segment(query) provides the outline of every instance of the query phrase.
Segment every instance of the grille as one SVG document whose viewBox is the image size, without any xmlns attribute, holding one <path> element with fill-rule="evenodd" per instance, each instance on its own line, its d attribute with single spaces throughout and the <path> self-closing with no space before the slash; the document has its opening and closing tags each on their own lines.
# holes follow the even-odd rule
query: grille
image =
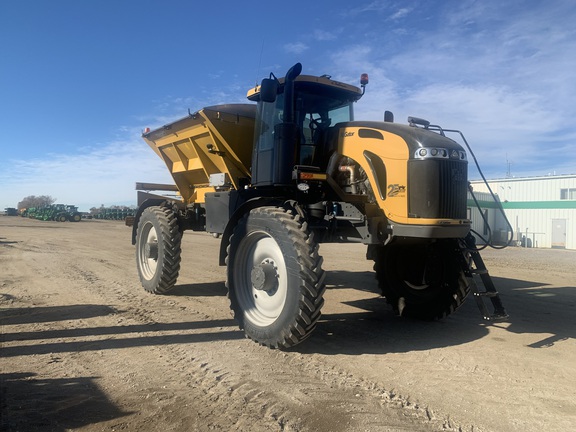
<svg viewBox="0 0 576 432">
<path fill-rule="evenodd" d="M 408 167 L 408 183 L 409 217 L 422 218 L 466 219 L 467 191 L 467 162 L 450 160 L 410 160 Z"/>
</svg>

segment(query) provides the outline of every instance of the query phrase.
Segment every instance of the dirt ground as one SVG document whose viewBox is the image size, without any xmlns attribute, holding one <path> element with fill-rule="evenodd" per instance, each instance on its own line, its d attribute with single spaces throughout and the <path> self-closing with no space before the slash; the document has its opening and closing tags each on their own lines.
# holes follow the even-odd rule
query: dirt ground
<svg viewBox="0 0 576 432">
<path fill-rule="evenodd" d="M 560 431 L 576 430 L 576 251 L 509 248 L 503 251 L 487 250 L 483 255 L 511 317 L 507 323 L 484 324 L 471 297 L 458 312 L 440 322 L 417 322 L 396 317 L 378 294 L 373 272 L 362 245 L 338 244 L 321 245 L 328 285 L 323 315 L 312 337 L 289 352 L 270 350 L 247 340 L 231 318 L 224 282 L 226 269 L 217 266 L 219 240 L 205 233 L 184 233 L 182 269 L 177 287 L 167 296 L 148 295 L 139 285 L 129 230 L 122 222 L 93 220 L 76 223 L 45 222 L 15 217 L 0 217 L 1 429 L 8 431 L 269 431 Z"/>
</svg>

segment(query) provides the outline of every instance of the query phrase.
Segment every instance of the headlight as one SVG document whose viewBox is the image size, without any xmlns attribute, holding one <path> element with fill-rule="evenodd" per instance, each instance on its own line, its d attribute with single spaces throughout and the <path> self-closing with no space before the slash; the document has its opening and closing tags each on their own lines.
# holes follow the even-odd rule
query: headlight
<svg viewBox="0 0 576 432">
<path fill-rule="evenodd" d="M 447 149 L 441 148 L 427 148 L 423 147 L 415 151 L 414 157 L 417 159 L 427 159 L 431 158 L 438 159 L 449 159 L 449 153 Z M 458 158 L 463 159 L 460 157 L 460 153 L 464 153 L 464 157 L 463 160 L 465 160 L 465 153 L 456 151 Z"/>
</svg>

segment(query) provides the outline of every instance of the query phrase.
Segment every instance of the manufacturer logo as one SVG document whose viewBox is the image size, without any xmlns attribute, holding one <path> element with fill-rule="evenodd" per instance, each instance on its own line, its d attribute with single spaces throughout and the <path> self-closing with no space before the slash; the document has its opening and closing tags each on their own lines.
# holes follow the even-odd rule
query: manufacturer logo
<svg viewBox="0 0 576 432">
<path fill-rule="evenodd" d="M 397 184 L 392 184 L 388 186 L 388 191 L 389 189 L 387 196 L 390 197 L 394 197 L 405 194 L 406 186 Z"/>
</svg>

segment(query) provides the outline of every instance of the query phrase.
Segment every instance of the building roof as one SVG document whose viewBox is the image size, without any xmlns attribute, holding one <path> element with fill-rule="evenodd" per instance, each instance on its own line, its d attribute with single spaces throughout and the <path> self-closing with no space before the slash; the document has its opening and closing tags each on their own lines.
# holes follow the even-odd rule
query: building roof
<svg viewBox="0 0 576 432">
<path fill-rule="evenodd" d="M 498 182 L 513 182 L 528 181 L 543 180 L 541 181 L 547 180 L 570 179 L 576 179 L 576 174 L 563 174 L 561 175 L 535 176 L 531 177 L 513 177 L 494 179 L 487 179 L 487 181 L 491 183 Z M 484 180 L 480 179 L 475 180 L 469 180 L 473 184 L 484 183 Z"/>
</svg>

